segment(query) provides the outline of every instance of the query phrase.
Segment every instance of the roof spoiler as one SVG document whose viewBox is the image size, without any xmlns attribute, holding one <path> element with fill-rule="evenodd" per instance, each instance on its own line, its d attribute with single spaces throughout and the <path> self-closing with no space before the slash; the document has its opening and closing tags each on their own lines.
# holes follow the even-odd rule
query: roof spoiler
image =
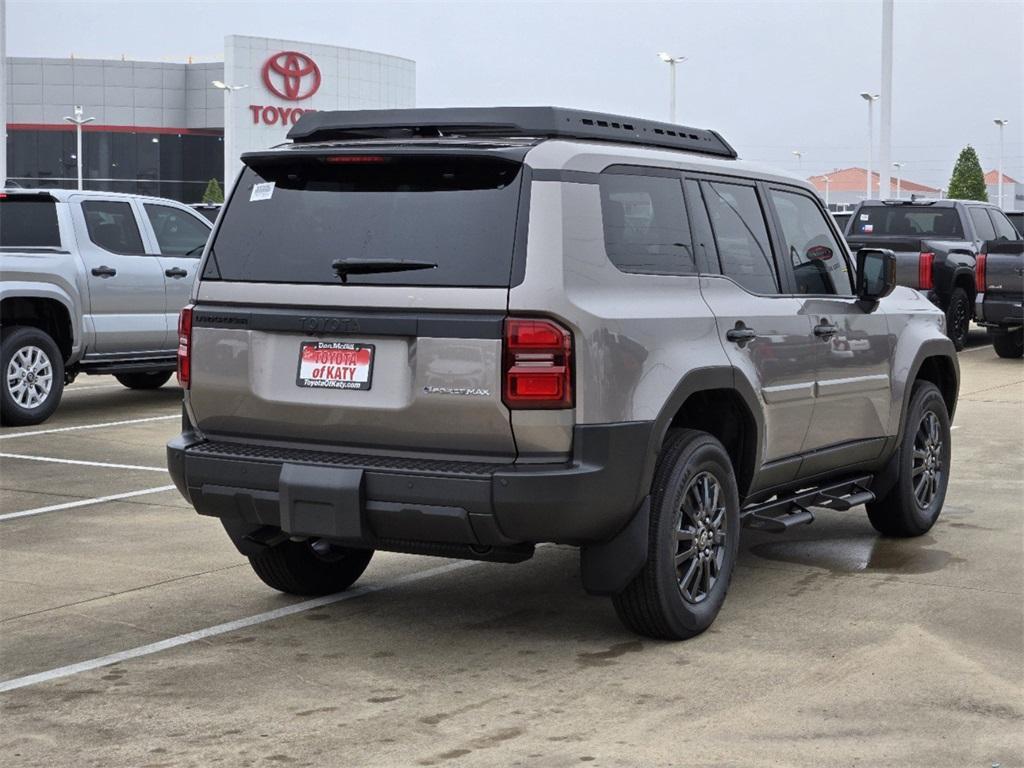
<svg viewBox="0 0 1024 768">
<path fill-rule="evenodd" d="M 299 144 L 335 140 L 412 139 L 451 137 L 515 137 L 580 139 L 632 144 L 682 150 L 732 159 L 738 158 L 736 151 L 715 131 L 623 116 L 555 107 L 489 107 L 485 108 L 444 108 L 306 112 L 289 131 L 288 138 Z"/>
</svg>

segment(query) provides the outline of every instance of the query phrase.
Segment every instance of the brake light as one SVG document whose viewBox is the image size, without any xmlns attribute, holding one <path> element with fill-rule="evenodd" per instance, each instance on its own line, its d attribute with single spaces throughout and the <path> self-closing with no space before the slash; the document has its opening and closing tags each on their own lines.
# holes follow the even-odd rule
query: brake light
<svg viewBox="0 0 1024 768">
<path fill-rule="evenodd" d="M 934 253 L 930 252 L 921 252 L 919 258 L 918 288 L 926 290 L 933 288 L 933 278 L 932 278 L 934 258 Z"/>
<path fill-rule="evenodd" d="M 528 318 L 508 318 L 505 322 L 503 358 L 503 402 L 511 409 L 564 409 L 573 407 L 574 397 L 573 388 L 572 333 L 553 321 Z"/>
<path fill-rule="evenodd" d="M 181 310 L 179 315 L 178 326 L 177 371 L 177 379 L 182 388 L 189 389 L 190 385 L 190 364 L 192 321 L 193 305 L 188 305 Z"/>
<path fill-rule="evenodd" d="M 385 157 L 380 156 L 360 155 L 332 155 L 324 158 L 324 161 L 329 164 L 370 164 L 383 163 L 387 161 Z"/>
<path fill-rule="evenodd" d="M 975 281 L 977 290 L 981 292 L 985 291 L 987 286 L 986 277 L 987 254 L 982 253 L 977 256 L 975 272 Z"/>
</svg>

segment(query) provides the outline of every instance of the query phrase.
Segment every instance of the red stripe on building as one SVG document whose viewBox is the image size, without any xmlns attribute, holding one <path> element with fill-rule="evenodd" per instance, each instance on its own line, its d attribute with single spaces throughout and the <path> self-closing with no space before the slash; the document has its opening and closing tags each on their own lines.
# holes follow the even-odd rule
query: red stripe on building
<svg viewBox="0 0 1024 768">
<path fill-rule="evenodd" d="M 213 136 L 223 136 L 223 130 L 168 127 L 140 126 L 108 125 L 90 123 L 82 126 L 83 132 L 102 132 L 125 133 L 190 135 Z M 71 123 L 59 124 L 7 123 L 7 131 L 47 131 L 72 132 L 76 129 Z"/>
</svg>

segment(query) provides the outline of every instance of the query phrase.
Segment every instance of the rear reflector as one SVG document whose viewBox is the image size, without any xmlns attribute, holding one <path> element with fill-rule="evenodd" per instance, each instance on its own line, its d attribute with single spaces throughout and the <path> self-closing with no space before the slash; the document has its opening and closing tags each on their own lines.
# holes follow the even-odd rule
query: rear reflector
<svg viewBox="0 0 1024 768">
<path fill-rule="evenodd" d="M 988 254 L 982 253 L 977 256 L 975 274 L 975 282 L 977 291 L 984 292 L 987 287 L 986 277 L 987 255 Z"/>
<path fill-rule="evenodd" d="M 192 319 L 193 305 L 188 305 L 181 310 L 179 315 L 178 328 L 177 371 L 177 378 L 181 387 L 187 390 L 190 386 L 190 364 Z"/>
<path fill-rule="evenodd" d="M 511 409 L 565 409 L 573 407 L 572 333 L 553 321 L 529 318 L 508 318 L 505 322 L 503 358 L 503 402 Z"/>
<path fill-rule="evenodd" d="M 933 272 L 934 253 L 930 252 L 922 252 L 919 257 L 918 289 L 929 290 L 933 288 L 933 280 L 932 276 Z"/>
</svg>

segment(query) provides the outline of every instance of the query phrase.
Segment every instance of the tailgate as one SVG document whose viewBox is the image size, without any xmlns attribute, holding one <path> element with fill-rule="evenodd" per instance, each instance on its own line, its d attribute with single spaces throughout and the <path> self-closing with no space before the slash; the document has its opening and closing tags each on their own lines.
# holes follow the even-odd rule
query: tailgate
<svg viewBox="0 0 1024 768">
<path fill-rule="evenodd" d="M 209 435 L 369 448 L 391 453 L 408 451 L 515 457 L 509 414 L 501 398 L 501 338 L 516 254 L 521 165 L 504 158 L 447 156 L 413 157 L 330 155 L 249 163 L 224 212 L 204 268 L 193 316 L 190 409 L 196 426 Z M 340 259 L 361 269 L 341 275 L 335 261 Z"/>
<path fill-rule="evenodd" d="M 990 242 L 986 244 L 987 251 L 985 262 L 982 312 L 984 321 L 1000 324 L 1020 323 L 1024 317 L 1024 242 Z"/>
</svg>

